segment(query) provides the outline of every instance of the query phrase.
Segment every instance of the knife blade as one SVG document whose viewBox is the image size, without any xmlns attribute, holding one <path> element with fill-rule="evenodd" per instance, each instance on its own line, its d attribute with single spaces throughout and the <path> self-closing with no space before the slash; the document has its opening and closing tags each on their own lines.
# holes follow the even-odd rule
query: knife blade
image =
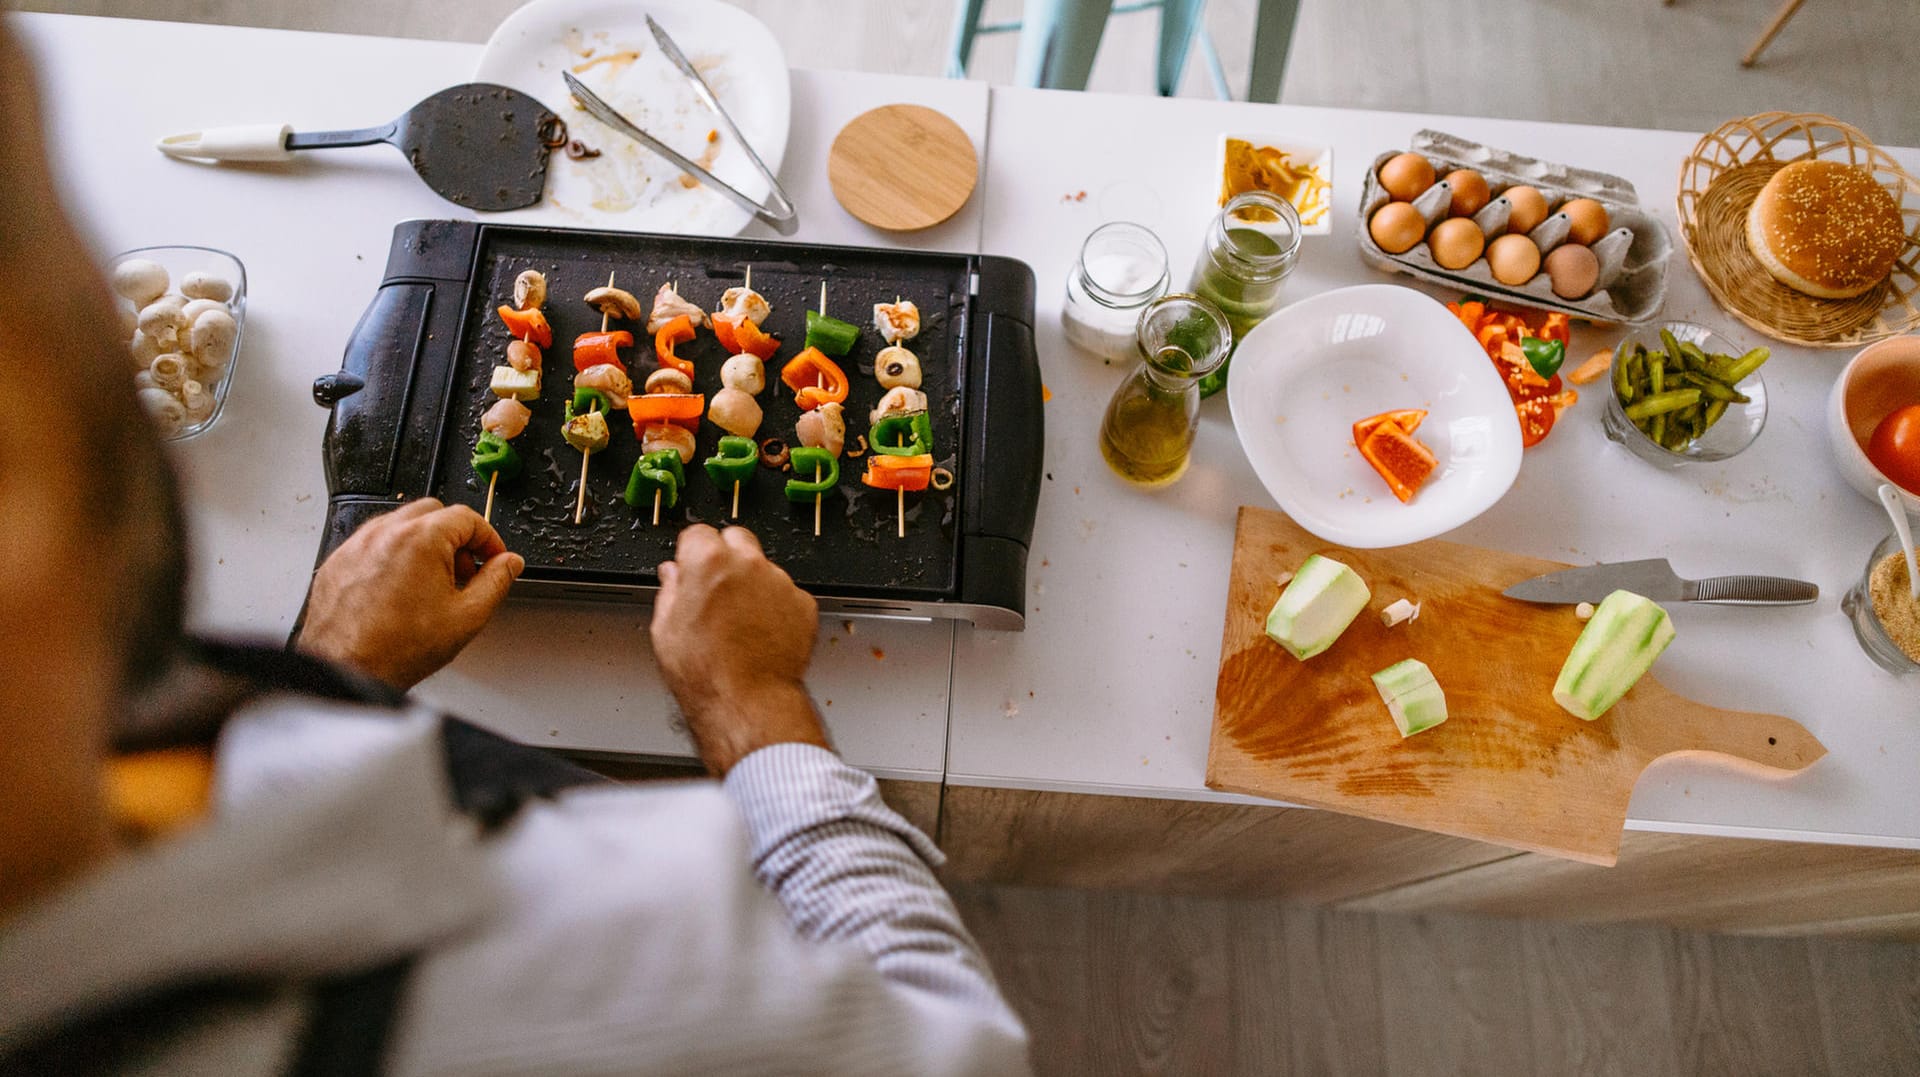
<svg viewBox="0 0 1920 1077">
<path fill-rule="evenodd" d="M 1502 592 L 1506 597 L 1542 604 L 1599 603 L 1615 590 L 1626 590 L 1657 602 L 1693 602 L 1724 605 L 1767 606 L 1805 605 L 1816 601 L 1820 592 L 1816 584 L 1779 577 L 1741 575 L 1713 577 L 1695 580 L 1680 577 L 1665 558 L 1602 564 L 1552 572 L 1517 583 Z"/>
</svg>

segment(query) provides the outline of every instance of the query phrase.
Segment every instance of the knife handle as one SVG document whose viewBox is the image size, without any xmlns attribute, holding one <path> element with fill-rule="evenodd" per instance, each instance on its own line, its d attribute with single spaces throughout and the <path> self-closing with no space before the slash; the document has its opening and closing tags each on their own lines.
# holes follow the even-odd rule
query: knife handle
<svg viewBox="0 0 1920 1077">
<path fill-rule="evenodd" d="M 1707 578 L 1695 581 L 1690 601 L 1713 604 L 1770 606 L 1811 604 L 1819 598 L 1818 586 L 1808 582 L 1778 577 L 1738 575 Z"/>
</svg>

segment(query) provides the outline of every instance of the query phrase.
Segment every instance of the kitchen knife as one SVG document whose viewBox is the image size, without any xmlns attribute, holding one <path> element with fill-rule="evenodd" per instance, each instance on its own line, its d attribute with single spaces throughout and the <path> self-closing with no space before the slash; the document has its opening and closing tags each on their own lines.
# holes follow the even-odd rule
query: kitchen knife
<svg viewBox="0 0 1920 1077">
<path fill-rule="evenodd" d="M 1678 576 L 1666 559 L 1653 559 L 1566 569 L 1525 580 L 1504 590 L 1505 597 L 1543 604 L 1599 603 L 1615 590 L 1625 590 L 1658 602 L 1696 602 L 1729 605 L 1768 606 L 1804 605 L 1816 601 L 1820 592 L 1814 583 L 1776 577 L 1740 575 L 1691 580 Z"/>
</svg>

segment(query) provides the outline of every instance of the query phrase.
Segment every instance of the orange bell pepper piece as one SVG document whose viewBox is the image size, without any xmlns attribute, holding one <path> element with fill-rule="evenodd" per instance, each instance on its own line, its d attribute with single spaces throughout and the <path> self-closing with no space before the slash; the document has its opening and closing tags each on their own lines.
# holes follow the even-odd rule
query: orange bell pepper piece
<svg viewBox="0 0 1920 1077">
<path fill-rule="evenodd" d="M 868 468 L 862 479 L 863 484 L 880 489 L 891 490 L 920 491 L 929 488 L 934 460 L 930 454 L 910 456 L 872 455 L 868 457 Z"/>
<path fill-rule="evenodd" d="M 796 393 L 796 404 L 804 411 L 811 411 L 826 403 L 845 403 L 850 387 L 848 377 L 840 367 L 817 349 L 808 347 L 784 365 L 781 371 L 782 381 Z"/>
<path fill-rule="evenodd" d="M 681 314 L 656 331 L 655 340 L 656 353 L 660 367 L 675 369 L 692 378 L 695 372 L 694 364 L 690 360 L 682 359 L 675 354 L 676 345 L 695 339 L 696 331 L 689 317 Z"/>
<path fill-rule="evenodd" d="M 1477 301 L 1465 301 L 1448 304 L 1448 308 L 1454 313 L 1470 332 L 1477 332 L 1486 313 L 1485 304 Z"/>
<path fill-rule="evenodd" d="M 619 354 L 619 348 L 632 346 L 635 340 L 630 332 L 620 331 L 584 333 L 577 337 L 573 347 L 573 361 L 577 371 L 583 371 L 594 365 L 607 364 L 614 365 L 624 373 L 627 369 Z"/>
<path fill-rule="evenodd" d="M 628 399 L 628 409 L 633 420 L 636 437 L 640 437 L 644 427 L 658 423 L 672 423 L 697 432 L 698 423 L 705 409 L 705 394 L 680 394 L 650 393 L 632 396 Z"/>
<path fill-rule="evenodd" d="M 551 347 L 553 339 L 551 327 L 539 309 L 519 310 L 504 304 L 497 307 L 497 313 L 511 334 L 517 339 L 529 340 L 543 349 Z"/>
<path fill-rule="evenodd" d="M 1421 409 L 1402 409 L 1382 413 L 1355 423 L 1353 427 L 1353 438 L 1356 446 L 1363 444 L 1373 431 L 1385 423 L 1395 423 L 1404 433 L 1413 434 L 1429 412 Z"/>
<path fill-rule="evenodd" d="M 1397 498 L 1404 503 L 1410 502 L 1419 488 L 1438 468 L 1438 462 L 1431 450 L 1395 423 L 1387 421 L 1375 428 L 1359 446 L 1362 455 L 1383 478 Z"/>
<path fill-rule="evenodd" d="M 779 348 L 780 342 L 777 338 L 765 333 L 750 318 L 715 315 L 709 319 L 717 338 L 730 354 L 752 354 L 764 361 L 772 358 Z"/>
</svg>

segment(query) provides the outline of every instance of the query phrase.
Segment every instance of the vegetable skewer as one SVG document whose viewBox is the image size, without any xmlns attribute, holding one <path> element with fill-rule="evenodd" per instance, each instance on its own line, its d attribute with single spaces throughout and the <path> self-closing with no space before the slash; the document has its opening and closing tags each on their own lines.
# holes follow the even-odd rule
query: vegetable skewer
<svg viewBox="0 0 1920 1077">
<path fill-rule="evenodd" d="M 476 473 L 489 480 L 482 518 L 490 523 L 491 511 L 502 472 L 510 479 L 521 472 L 522 464 L 510 441 L 523 432 L 532 413 L 522 401 L 539 397 L 541 370 L 540 348 L 530 338 L 540 331 L 550 334 L 540 309 L 545 300 L 547 288 L 545 276 L 531 269 L 521 272 L 515 280 L 512 307 L 502 304 L 498 311 L 503 322 L 516 339 L 507 346 L 507 365 L 496 368 L 489 382 L 489 390 L 499 399 L 481 415 L 482 434 L 476 442 L 470 462 Z"/>
<path fill-rule="evenodd" d="M 604 448 L 608 439 L 604 417 L 600 417 L 596 425 L 591 417 L 599 414 L 599 406 L 606 398 L 595 390 L 587 390 L 595 394 L 588 402 L 588 412 L 582 416 L 569 415 L 564 437 L 582 451 L 582 464 L 574 520 L 576 526 L 583 521 L 591 455 L 599 448 Z M 623 292 L 613 296 L 615 273 L 611 270 L 604 294 L 600 288 L 589 292 L 586 301 L 600 307 L 602 318 L 600 332 L 604 339 L 613 310 L 620 308 L 619 298 L 632 299 Z M 575 419 L 585 419 L 579 425 L 579 431 L 575 430 Z M 581 394 L 576 391 L 575 404 L 581 400 Z M 596 297 L 603 297 L 606 302 L 596 302 Z M 576 369 L 581 360 L 576 354 Z M 635 316 L 639 312 L 635 303 Z"/>
</svg>

